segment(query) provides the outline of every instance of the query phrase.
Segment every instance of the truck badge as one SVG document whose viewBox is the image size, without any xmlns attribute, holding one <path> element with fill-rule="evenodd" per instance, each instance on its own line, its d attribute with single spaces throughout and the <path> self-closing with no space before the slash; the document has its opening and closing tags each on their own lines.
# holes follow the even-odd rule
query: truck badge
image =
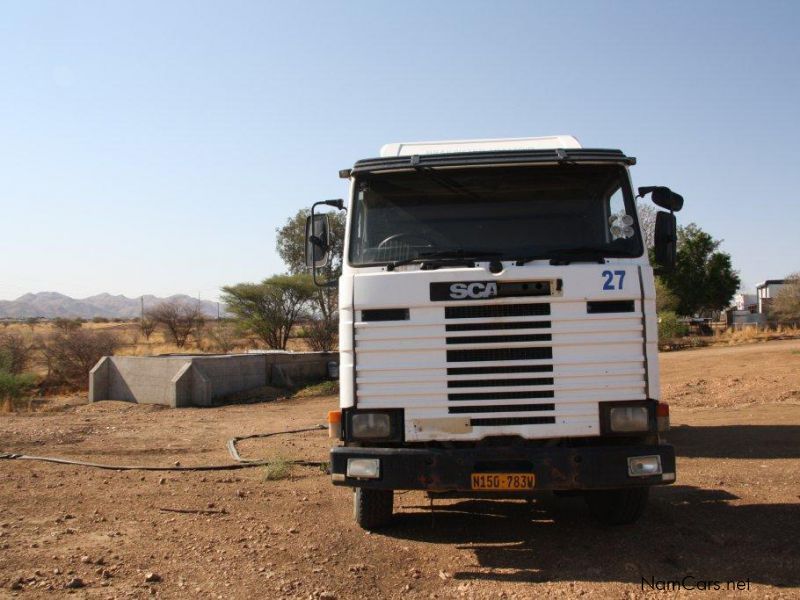
<svg viewBox="0 0 800 600">
<path fill-rule="evenodd" d="M 449 289 L 450 293 L 450 298 L 454 300 L 473 299 L 484 299 L 494 297 L 498 295 L 497 282 L 472 282 L 470 283 L 455 283 L 451 284 Z"/>
</svg>

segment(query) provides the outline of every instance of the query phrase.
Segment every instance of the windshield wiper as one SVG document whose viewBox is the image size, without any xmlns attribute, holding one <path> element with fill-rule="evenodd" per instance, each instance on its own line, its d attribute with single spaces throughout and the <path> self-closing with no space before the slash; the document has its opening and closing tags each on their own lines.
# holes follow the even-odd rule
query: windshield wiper
<svg viewBox="0 0 800 600">
<path fill-rule="evenodd" d="M 595 262 L 601 264 L 605 263 L 605 257 L 610 254 L 618 254 L 614 250 L 607 247 L 597 246 L 585 246 L 581 247 L 570 247 L 550 250 L 537 255 L 519 258 L 515 261 L 517 266 L 522 266 L 532 261 L 550 259 L 550 265 L 567 265 L 573 262 Z"/>
<path fill-rule="evenodd" d="M 423 268 L 427 265 L 431 265 L 452 264 L 456 265 L 461 264 L 473 265 L 474 261 L 484 259 L 492 259 L 500 257 L 504 253 L 493 251 L 474 250 L 462 249 L 451 249 L 431 252 L 420 253 L 416 257 L 390 262 L 386 267 L 386 271 L 393 271 L 396 267 L 410 264 L 423 263 Z"/>
</svg>

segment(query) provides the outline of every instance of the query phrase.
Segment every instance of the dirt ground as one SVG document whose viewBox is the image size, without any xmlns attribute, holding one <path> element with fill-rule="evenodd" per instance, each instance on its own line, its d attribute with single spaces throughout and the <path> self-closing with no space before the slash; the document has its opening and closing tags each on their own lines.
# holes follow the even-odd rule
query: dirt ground
<svg viewBox="0 0 800 600">
<path fill-rule="evenodd" d="M 353 524 L 350 491 L 333 487 L 319 468 L 295 467 L 288 479 L 266 480 L 264 467 L 222 472 L 126 472 L 0 459 L 0 597 L 43 597 L 58 593 L 90 598 L 161 596 L 167 598 L 529 598 L 540 595 L 627 598 L 648 594 L 660 597 L 687 594 L 663 590 L 671 579 L 702 587 L 704 581 L 720 582 L 721 590 L 700 596 L 800 597 L 800 342 L 792 341 L 662 354 L 662 388 L 673 409 L 670 437 L 678 452 L 678 483 L 654 490 L 648 511 L 638 524 L 606 530 L 590 520 L 580 499 L 543 500 L 530 507 L 523 502 L 436 501 L 433 513 L 425 496 L 411 492 L 395 496 L 396 524 L 383 533 L 366 534 Z M 230 462 L 224 443 L 232 436 L 319 424 L 337 400 L 326 397 L 209 409 L 167 409 L 112 402 L 89 405 L 72 400 L 57 403 L 56 411 L 0 416 L 0 451 L 63 456 L 117 464 L 182 465 Z M 243 456 L 325 459 L 330 442 L 323 432 L 315 432 L 289 438 L 242 442 Z M 740 581 L 745 590 L 730 592 L 727 581 Z"/>
</svg>

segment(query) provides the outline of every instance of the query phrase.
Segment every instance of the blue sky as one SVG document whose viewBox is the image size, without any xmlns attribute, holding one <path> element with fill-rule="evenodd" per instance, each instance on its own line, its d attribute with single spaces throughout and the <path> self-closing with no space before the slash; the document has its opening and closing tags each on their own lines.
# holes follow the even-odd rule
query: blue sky
<svg viewBox="0 0 800 600">
<path fill-rule="evenodd" d="M 723 241 L 747 287 L 800 270 L 800 3 L 686 2 L 284 2 L 6 2 L 0 8 L 0 298 L 9 299 L 28 291 L 54 290 L 78 297 L 105 291 L 130 295 L 184 293 L 215 298 L 221 285 L 256 280 L 283 269 L 274 249 L 274 229 L 295 211 L 319 199 L 345 196 L 346 188 L 336 172 L 392 141 L 574 134 L 588 147 L 617 147 L 640 159 L 633 172 L 635 185 L 668 184 L 687 198 L 680 222 L 693 221 Z"/>
</svg>

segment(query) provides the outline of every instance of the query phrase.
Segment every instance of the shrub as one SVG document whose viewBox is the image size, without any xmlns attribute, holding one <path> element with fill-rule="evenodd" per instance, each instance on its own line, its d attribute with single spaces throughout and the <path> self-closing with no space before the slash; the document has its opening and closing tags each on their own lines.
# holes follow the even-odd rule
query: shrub
<svg viewBox="0 0 800 600">
<path fill-rule="evenodd" d="M 105 317 L 100 316 L 96 316 L 92 318 L 92 322 L 98 324 L 104 323 L 108 323 L 109 319 Z"/>
<path fill-rule="evenodd" d="M 67 332 L 56 332 L 44 340 L 42 350 L 48 366 L 48 374 L 47 383 L 54 385 L 64 385 L 78 389 L 85 389 L 88 384 L 88 373 L 103 356 L 110 355 L 120 346 L 120 340 L 110 332 L 79 329 Z"/>
<path fill-rule="evenodd" d="M 0 334 L 0 369 L 12 374 L 18 374 L 23 372 L 27 367 L 30 361 L 32 352 L 32 347 L 25 339 L 22 335 L 12 332 Z"/>
<path fill-rule="evenodd" d="M 17 407 L 19 401 L 26 395 L 30 393 L 35 385 L 35 376 L 31 374 L 14 374 L 0 369 L 0 400 L 6 406 L 13 410 Z"/>
<path fill-rule="evenodd" d="M 265 466 L 264 478 L 269 481 L 284 479 L 291 475 L 291 463 L 282 457 L 275 457 L 277 458 L 270 459 Z"/>
<path fill-rule="evenodd" d="M 338 344 L 338 322 L 334 319 L 315 319 L 308 322 L 306 326 L 303 330 L 304 336 L 310 348 L 315 351 L 321 351 L 328 352 L 336 349 Z"/>
<path fill-rule="evenodd" d="M 81 327 L 82 323 L 79 319 L 68 319 L 59 317 L 52 320 L 52 323 L 55 328 L 61 331 L 66 332 L 72 331 Z"/>
<path fill-rule="evenodd" d="M 681 322 L 676 312 L 666 311 L 658 314 L 658 336 L 660 341 L 664 341 L 685 336 L 688 334 L 688 328 L 685 323 Z"/>
<path fill-rule="evenodd" d="M 208 330 L 208 336 L 211 340 L 214 351 L 226 354 L 231 352 L 236 346 L 239 338 L 237 329 L 234 324 L 226 322 L 219 322 Z"/>
</svg>

